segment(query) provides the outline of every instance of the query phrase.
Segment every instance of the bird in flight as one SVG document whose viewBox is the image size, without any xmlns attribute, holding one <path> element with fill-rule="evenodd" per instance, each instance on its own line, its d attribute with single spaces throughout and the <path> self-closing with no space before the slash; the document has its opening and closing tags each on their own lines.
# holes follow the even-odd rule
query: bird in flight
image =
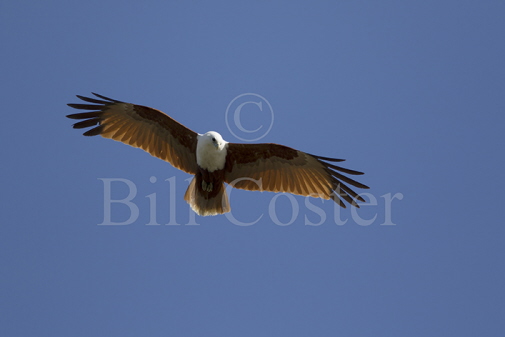
<svg viewBox="0 0 505 337">
<path fill-rule="evenodd" d="M 184 198 L 195 212 L 202 216 L 222 214 L 231 211 L 224 182 L 235 188 L 253 191 L 285 192 L 297 195 L 331 199 L 342 207 L 346 207 L 344 201 L 358 208 L 357 200 L 364 202 L 363 198 L 351 189 L 348 185 L 364 189 L 370 188 L 342 174 L 360 175 L 364 173 L 338 166 L 334 164 L 345 160 L 312 155 L 286 146 L 271 143 L 255 144 L 230 143 L 225 141 L 218 132 L 210 131 L 203 134 L 199 134 L 189 129 L 161 111 L 145 106 L 122 102 L 93 93 L 98 98 L 91 98 L 77 95 L 84 103 L 67 104 L 72 108 L 91 111 L 67 115 L 69 119 L 81 120 L 72 126 L 77 129 L 94 127 L 84 132 L 83 136 L 93 136 L 100 135 L 144 150 L 153 156 L 168 162 L 177 168 L 194 176 L 185 194 Z"/>
</svg>

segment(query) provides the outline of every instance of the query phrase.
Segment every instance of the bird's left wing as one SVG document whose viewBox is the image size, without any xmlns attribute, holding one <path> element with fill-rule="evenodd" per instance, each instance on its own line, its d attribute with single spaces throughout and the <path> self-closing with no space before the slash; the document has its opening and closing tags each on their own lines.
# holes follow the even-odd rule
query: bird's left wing
<svg viewBox="0 0 505 337">
<path fill-rule="evenodd" d="M 67 118 L 82 120 L 72 126 L 77 129 L 97 126 L 83 133 L 87 136 L 100 135 L 144 150 L 154 156 L 170 163 L 177 168 L 191 174 L 195 174 L 198 169 L 195 155 L 197 139 L 197 133 L 187 128 L 159 110 L 143 106 L 118 101 L 93 93 L 100 99 L 78 96 L 77 97 L 88 103 L 68 104 L 72 108 L 92 111 L 68 115 Z"/>
<path fill-rule="evenodd" d="M 364 199 L 351 189 L 347 184 L 360 188 L 367 189 L 369 187 L 341 174 L 362 175 L 362 172 L 347 169 L 327 162 L 339 162 L 344 160 L 311 155 L 288 147 L 276 144 L 246 144 L 228 143 L 225 171 L 225 181 L 236 188 L 254 191 L 261 191 L 284 192 L 305 196 L 319 197 L 325 199 L 332 199 L 342 207 L 346 207 L 342 199 L 354 206 L 359 207 L 356 201 L 364 201 Z"/>
</svg>

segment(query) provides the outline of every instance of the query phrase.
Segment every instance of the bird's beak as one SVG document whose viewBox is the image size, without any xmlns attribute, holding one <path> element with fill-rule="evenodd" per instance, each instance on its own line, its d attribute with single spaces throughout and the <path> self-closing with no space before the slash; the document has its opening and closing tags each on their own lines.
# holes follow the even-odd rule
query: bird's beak
<svg viewBox="0 0 505 337">
<path fill-rule="evenodd" d="M 218 150 L 219 148 L 219 143 L 215 142 L 214 145 Z"/>
</svg>

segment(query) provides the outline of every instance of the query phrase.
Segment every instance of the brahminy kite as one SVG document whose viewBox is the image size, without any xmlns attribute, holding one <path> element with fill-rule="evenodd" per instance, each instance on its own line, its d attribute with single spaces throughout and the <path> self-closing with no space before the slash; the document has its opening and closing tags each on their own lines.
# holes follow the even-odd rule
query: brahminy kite
<svg viewBox="0 0 505 337">
<path fill-rule="evenodd" d="M 67 118 L 83 120 L 72 125 L 77 129 L 97 126 L 85 132 L 85 136 L 100 135 L 144 150 L 156 157 L 168 162 L 177 168 L 194 176 L 185 194 L 184 198 L 195 212 L 202 216 L 222 214 L 231 211 L 224 183 L 236 188 L 254 191 L 284 192 L 304 196 L 332 199 L 342 207 L 346 207 L 344 201 L 358 208 L 357 202 L 365 200 L 345 184 L 365 189 L 369 187 L 341 174 L 360 175 L 364 173 L 338 166 L 327 162 L 340 162 L 345 160 L 312 155 L 286 146 L 271 143 L 257 144 L 242 144 L 225 142 L 219 133 L 212 131 L 203 134 L 199 134 L 182 125 L 161 111 L 145 106 L 122 102 L 93 93 L 98 99 L 77 95 L 78 99 L 88 103 L 68 104 L 72 108 L 92 111 L 68 115 Z"/>
</svg>

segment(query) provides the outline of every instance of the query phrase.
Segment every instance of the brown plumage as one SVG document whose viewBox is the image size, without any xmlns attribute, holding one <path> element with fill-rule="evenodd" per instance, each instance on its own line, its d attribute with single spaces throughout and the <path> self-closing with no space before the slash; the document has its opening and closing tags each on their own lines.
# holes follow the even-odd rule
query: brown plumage
<svg viewBox="0 0 505 337">
<path fill-rule="evenodd" d="M 284 192 L 333 200 L 341 206 L 346 207 L 344 201 L 354 206 L 359 207 L 356 201 L 365 201 L 347 185 L 368 190 L 368 187 L 342 174 L 359 175 L 363 173 L 332 164 L 344 160 L 312 155 L 279 144 L 249 144 L 227 143 L 215 131 L 200 135 L 184 126 L 159 110 L 139 105 L 121 102 L 100 95 L 93 94 L 100 99 L 76 96 L 87 103 L 67 104 L 73 108 L 92 111 L 68 115 L 67 118 L 83 120 L 74 124 L 74 128 L 93 128 L 85 132 L 85 136 L 99 135 L 143 149 L 152 155 L 170 163 L 175 167 L 194 176 L 184 197 L 195 212 L 201 215 L 212 215 L 225 213 L 231 211 L 224 183 L 230 184 L 234 188 L 256 191 Z M 210 146 L 203 154 L 214 151 L 209 162 L 197 157 L 197 148 L 200 140 L 200 146 L 215 145 L 216 151 Z"/>
</svg>

